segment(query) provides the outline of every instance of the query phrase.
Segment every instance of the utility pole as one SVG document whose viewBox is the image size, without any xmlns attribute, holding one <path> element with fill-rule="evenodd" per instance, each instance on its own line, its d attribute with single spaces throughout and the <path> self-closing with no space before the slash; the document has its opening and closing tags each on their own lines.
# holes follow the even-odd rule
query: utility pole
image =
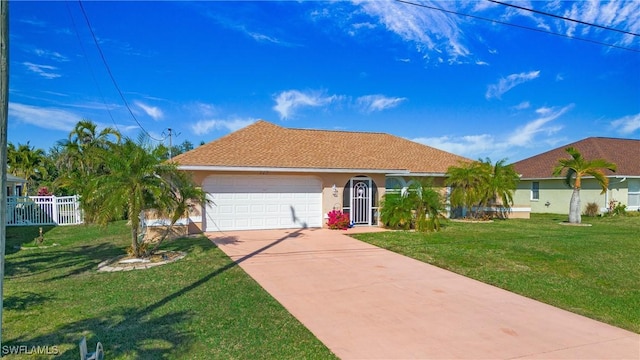
<svg viewBox="0 0 640 360">
<path fill-rule="evenodd" d="M 168 132 L 169 142 L 169 160 L 173 159 L 172 158 L 172 129 L 170 128 L 168 128 Z"/>
<path fill-rule="evenodd" d="M 0 350 L 2 347 L 2 334 L 3 294 L 6 236 L 6 222 L 7 196 L 6 192 L 7 174 L 7 151 L 8 95 L 9 69 L 8 61 L 9 53 L 9 41 L 8 12 L 9 0 L 0 0 L 0 165 L 0 268 Z"/>
<path fill-rule="evenodd" d="M 173 151 L 172 138 L 174 133 L 174 129 L 170 128 L 167 128 L 166 130 L 168 134 L 165 138 L 165 140 L 167 136 L 169 140 L 169 151 L 168 149 L 169 160 L 173 159 L 172 158 L 172 149 Z M 178 133 L 174 135 L 177 137 L 182 133 Z M 165 135 L 163 130 L 163 136 Z"/>
</svg>

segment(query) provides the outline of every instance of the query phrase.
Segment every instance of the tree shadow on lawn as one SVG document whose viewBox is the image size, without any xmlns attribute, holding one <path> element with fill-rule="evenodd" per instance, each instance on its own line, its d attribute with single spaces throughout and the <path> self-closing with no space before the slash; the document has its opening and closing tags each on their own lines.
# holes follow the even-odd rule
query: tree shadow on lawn
<svg viewBox="0 0 640 360">
<path fill-rule="evenodd" d="M 26 226 L 22 227 L 14 226 L 6 226 L 6 238 L 5 255 L 10 255 L 20 251 L 21 246 L 29 243 L 33 243 L 35 238 L 39 236 L 39 227 L 35 226 Z M 44 234 L 54 228 L 51 224 L 46 226 L 41 226 Z"/>
<path fill-rule="evenodd" d="M 124 249 L 109 242 L 92 245 L 83 245 L 70 247 L 58 247 L 45 249 L 25 250 L 6 258 L 5 272 L 5 276 L 9 278 L 21 278 L 35 276 L 50 272 L 53 276 L 39 281 L 51 281 L 82 273 L 96 268 L 99 263 L 106 259 L 124 254 Z"/>
<path fill-rule="evenodd" d="M 154 316 L 154 312 L 176 299 L 197 288 L 219 275 L 236 266 L 240 263 L 262 252 L 291 237 L 299 236 L 299 231 L 295 231 L 235 261 L 231 261 L 189 285 L 173 293 L 142 309 L 131 308 L 111 313 L 101 317 L 81 320 L 70 323 L 56 329 L 54 333 L 46 334 L 34 337 L 24 336 L 8 340 L 4 345 L 11 346 L 16 346 L 28 344 L 28 346 L 53 346 L 70 345 L 70 348 L 59 356 L 65 358 L 78 357 L 78 343 L 83 336 L 87 337 L 89 347 L 94 346 L 98 341 L 103 344 L 107 358 L 126 355 L 139 359 L 158 359 L 164 357 L 173 352 L 186 350 L 193 340 L 190 332 L 177 329 L 176 325 L 190 320 L 194 314 L 189 311 L 179 311 L 159 316 Z M 186 247 L 202 246 L 203 237 L 194 239 L 180 239 L 171 243 L 182 249 Z"/>
<path fill-rule="evenodd" d="M 105 358 L 113 358 L 119 356 L 126 356 L 138 359 L 160 359 L 175 351 L 188 348 L 192 338 L 190 332 L 178 329 L 176 325 L 189 320 L 193 317 L 193 313 L 188 311 L 179 311 L 161 315 L 152 315 L 147 308 L 139 310 L 130 308 L 107 314 L 98 318 L 84 319 L 63 325 L 51 333 L 33 337 L 25 336 L 7 340 L 2 344 L 10 347 L 26 345 L 30 348 L 34 346 L 48 347 L 69 348 L 59 354 L 59 358 L 76 359 L 79 354 L 78 344 L 82 337 L 86 337 L 89 351 L 95 348 L 96 342 L 101 342 L 105 351 Z"/>
<path fill-rule="evenodd" d="M 55 298 L 49 293 L 36 293 L 28 291 L 22 291 L 9 296 L 5 296 L 3 303 L 3 309 L 6 310 L 23 311 L 33 306 L 36 306 L 51 300 Z"/>
</svg>

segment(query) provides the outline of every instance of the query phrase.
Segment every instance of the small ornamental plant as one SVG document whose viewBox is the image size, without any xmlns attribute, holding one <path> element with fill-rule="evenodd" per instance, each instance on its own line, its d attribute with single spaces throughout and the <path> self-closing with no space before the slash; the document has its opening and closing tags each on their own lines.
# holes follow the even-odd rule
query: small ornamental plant
<svg viewBox="0 0 640 360">
<path fill-rule="evenodd" d="M 328 213 L 328 219 L 327 224 L 330 229 L 347 230 L 350 226 L 351 222 L 348 214 L 346 214 L 339 210 L 333 210 Z"/>
<path fill-rule="evenodd" d="M 38 196 L 49 196 L 53 195 L 46 186 L 42 186 L 44 187 L 39 188 L 37 195 Z"/>
</svg>

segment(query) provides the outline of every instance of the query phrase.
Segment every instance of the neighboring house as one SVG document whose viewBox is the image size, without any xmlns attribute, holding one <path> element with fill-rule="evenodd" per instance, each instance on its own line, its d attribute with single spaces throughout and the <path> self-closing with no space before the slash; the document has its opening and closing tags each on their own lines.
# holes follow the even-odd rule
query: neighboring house
<svg viewBox="0 0 640 360">
<path fill-rule="evenodd" d="M 23 194 L 24 187 L 27 182 L 27 180 L 20 178 L 10 174 L 7 174 L 6 189 L 6 196 L 22 196 L 27 194 Z"/>
<path fill-rule="evenodd" d="M 193 219 L 205 231 L 291 228 L 302 227 L 321 227 L 325 225 L 327 212 L 335 209 L 349 213 L 352 221 L 357 225 L 378 225 L 378 207 L 386 188 L 406 187 L 413 177 L 430 177 L 434 179 L 434 186 L 443 186 L 444 176 L 448 167 L 469 159 L 388 134 L 377 133 L 294 129 L 281 127 L 265 121 L 258 122 L 173 158 L 181 170 L 192 172 L 195 182 L 201 185 L 211 202 L 204 207 L 201 217 Z"/>
<path fill-rule="evenodd" d="M 592 177 L 583 178 L 580 194 L 582 210 L 591 202 L 597 203 L 602 212 L 606 211 L 611 201 L 615 201 L 627 206 L 627 210 L 634 211 L 640 209 L 640 140 L 596 137 L 591 137 L 546 152 L 520 161 L 513 164 L 516 171 L 522 175 L 518 188 L 514 196 L 514 202 L 518 204 L 530 204 L 532 213 L 568 213 L 572 189 L 565 184 L 563 177 L 552 177 L 553 170 L 560 158 L 571 158 L 565 149 L 569 147 L 575 147 L 587 161 L 600 158 L 616 164 L 618 170 L 614 173 L 606 170 L 605 173 L 609 180 L 608 190 L 602 195 L 602 189 Z"/>
</svg>

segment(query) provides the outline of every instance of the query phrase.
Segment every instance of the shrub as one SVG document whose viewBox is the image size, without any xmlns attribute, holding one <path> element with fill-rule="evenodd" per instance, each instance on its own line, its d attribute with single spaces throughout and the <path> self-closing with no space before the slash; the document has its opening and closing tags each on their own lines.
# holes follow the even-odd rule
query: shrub
<svg viewBox="0 0 640 360">
<path fill-rule="evenodd" d="M 37 194 L 37 196 L 49 196 L 53 195 L 46 186 L 42 186 L 44 187 L 39 188 Z"/>
<path fill-rule="evenodd" d="M 400 193 L 388 193 L 384 195 L 380 215 L 381 221 L 386 228 L 400 230 L 398 229 L 407 230 L 413 226 L 413 213 L 414 203 L 410 197 L 401 195 Z"/>
<path fill-rule="evenodd" d="M 612 215 L 622 215 L 620 216 L 626 215 L 626 205 L 621 203 L 618 203 L 613 209 Z"/>
<path fill-rule="evenodd" d="M 609 201 L 608 211 L 607 215 L 612 216 L 619 215 L 623 216 L 627 214 L 626 207 L 626 205 L 619 202 L 620 201 L 614 200 L 610 200 L 612 201 Z"/>
<path fill-rule="evenodd" d="M 438 192 L 432 188 L 432 183 L 428 180 L 416 180 L 404 194 L 400 191 L 397 193 L 388 193 L 384 195 L 381 211 L 381 221 L 386 228 L 407 230 L 414 229 L 421 232 L 438 231 L 441 225 L 440 221 L 444 207 L 442 198 Z"/>
<path fill-rule="evenodd" d="M 339 210 L 333 210 L 328 213 L 328 219 L 327 224 L 330 230 L 331 229 L 347 230 L 350 226 L 350 219 L 348 214 L 346 214 Z"/>
<path fill-rule="evenodd" d="M 591 202 L 587 204 L 585 211 L 585 216 L 594 217 L 598 215 L 599 213 L 599 206 L 598 204 L 594 202 Z"/>
</svg>

